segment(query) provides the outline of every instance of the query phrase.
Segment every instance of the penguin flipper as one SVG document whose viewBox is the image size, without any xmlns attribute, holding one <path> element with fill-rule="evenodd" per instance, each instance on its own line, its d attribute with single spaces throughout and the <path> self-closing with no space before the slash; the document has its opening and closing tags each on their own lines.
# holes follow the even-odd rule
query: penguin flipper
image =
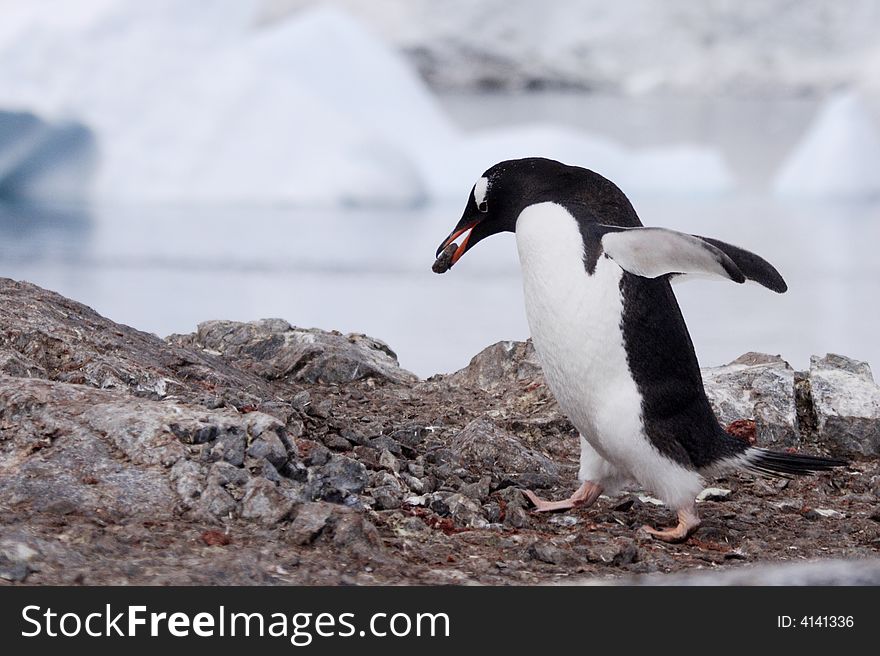
<svg viewBox="0 0 880 656">
<path fill-rule="evenodd" d="M 725 253 L 737 266 L 745 276 L 747 280 L 751 280 L 777 293 L 783 293 L 787 291 L 787 285 L 780 273 L 768 262 L 759 256 L 749 251 L 715 239 L 698 236 L 698 238 L 714 246 Z"/>
<path fill-rule="evenodd" d="M 652 278 L 673 274 L 689 274 L 718 276 L 739 283 L 745 282 L 746 276 L 728 254 L 716 245 L 699 237 L 662 228 L 649 227 L 629 228 L 599 225 L 598 229 L 602 232 L 601 245 L 606 255 L 612 259 L 624 270 L 635 275 Z"/>
<path fill-rule="evenodd" d="M 738 282 L 743 282 L 740 277 L 757 283 L 777 293 L 785 293 L 787 285 L 778 271 L 768 262 L 752 252 L 716 239 L 682 233 L 661 228 L 623 228 L 603 225 L 598 228 L 603 232 L 602 243 L 604 251 L 623 268 L 631 273 L 648 277 L 656 277 L 665 273 L 675 282 L 684 278 L 706 276 L 719 276 Z M 700 252 L 698 241 L 703 243 L 708 252 Z M 617 255 L 608 251 L 609 246 Z M 640 269 L 651 273 L 640 273 Z M 647 235 L 641 231 L 650 231 Z"/>
</svg>

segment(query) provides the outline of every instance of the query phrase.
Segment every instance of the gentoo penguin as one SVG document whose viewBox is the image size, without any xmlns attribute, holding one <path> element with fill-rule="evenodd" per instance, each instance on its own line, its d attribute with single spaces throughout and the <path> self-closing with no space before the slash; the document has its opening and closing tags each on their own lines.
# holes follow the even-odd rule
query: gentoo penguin
<svg viewBox="0 0 880 656">
<path fill-rule="evenodd" d="M 548 502 L 527 491 L 538 512 L 592 505 L 603 491 L 609 494 L 632 482 L 657 495 L 678 514 L 678 525 L 668 529 L 643 528 L 655 538 L 671 542 L 685 540 L 701 523 L 694 502 L 707 477 L 735 469 L 783 477 L 829 469 L 845 463 L 820 457 L 775 452 L 754 447 L 726 433 L 713 413 L 705 393 L 695 350 L 671 286 L 672 279 L 691 275 L 720 277 L 740 284 L 749 279 L 780 294 L 788 288 L 777 270 L 758 255 L 720 241 L 654 227 L 644 227 L 628 199 L 616 185 L 592 171 L 539 157 L 500 162 L 485 172 L 472 188 L 462 218 L 438 250 L 434 271 L 445 272 L 478 242 L 497 232 L 514 232 L 520 261 L 528 325 L 547 383 L 563 411 L 580 433 L 580 488 L 565 501 Z"/>
</svg>

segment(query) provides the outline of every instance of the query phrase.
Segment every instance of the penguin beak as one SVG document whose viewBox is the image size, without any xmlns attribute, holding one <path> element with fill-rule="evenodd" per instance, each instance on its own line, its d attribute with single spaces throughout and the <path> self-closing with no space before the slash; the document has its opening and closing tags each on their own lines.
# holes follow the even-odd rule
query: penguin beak
<svg viewBox="0 0 880 656">
<path fill-rule="evenodd" d="M 468 245 L 473 229 L 481 220 L 472 220 L 459 224 L 441 244 L 437 251 L 436 256 L 439 257 L 442 252 L 451 244 L 455 242 L 461 235 L 465 234 L 464 238 L 458 246 L 451 259 L 449 267 L 455 264 L 468 249 Z"/>
</svg>

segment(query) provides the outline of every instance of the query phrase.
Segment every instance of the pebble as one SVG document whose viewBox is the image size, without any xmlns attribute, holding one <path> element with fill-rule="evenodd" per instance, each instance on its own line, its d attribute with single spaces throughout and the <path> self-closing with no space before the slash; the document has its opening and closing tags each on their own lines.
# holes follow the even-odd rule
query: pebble
<svg viewBox="0 0 880 656">
<path fill-rule="evenodd" d="M 572 557 L 562 549 L 549 542 L 543 541 L 532 544 L 528 549 L 528 556 L 533 559 L 550 564 L 561 565 Z"/>
<path fill-rule="evenodd" d="M 447 272 L 452 266 L 452 259 L 459 245 L 453 242 L 446 247 L 440 254 L 432 265 L 432 272 L 440 274 Z"/>
<path fill-rule="evenodd" d="M 722 488 L 711 487 L 703 490 L 697 495 L 696 500 L 697 502 L 712 501 L 724 501 L 730 498 L 732 491 L 728 489 Z"/>
</svg>

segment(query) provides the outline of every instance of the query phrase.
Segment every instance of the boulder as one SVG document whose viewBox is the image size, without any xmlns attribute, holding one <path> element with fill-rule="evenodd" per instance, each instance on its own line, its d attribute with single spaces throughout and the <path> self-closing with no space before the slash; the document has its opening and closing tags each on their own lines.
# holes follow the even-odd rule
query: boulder
<svg viewBox="0 0 880 656">
<path fill-rule="evenodd" d="M 531 340 L 524 341 L 501 341 L 486 348 L 472 358 L 467 366 L 448 377 L 449 382 L 461 386 L 478 388 L 490 392 L 502 388 L 514 386 L 518 382 L 535 380 L 543 377 L 541 366 Z"/>
<path fill-rule="evenodd" d="M 798 428 L 797 409 L 795 387 L 795 372 L 790 365 L 778 356 L 756 353 L 746 353 L 727 365 L 702 369 L 702 375 L 707 396 L 718 419 L 725 426 L 738 420 L 747 419 L 755 420 L 757 446 L 782 448 L 801 445 L 802 441 Z"/>
<path fill-rule="evenodd" d="M 110 321 L 86 306 L 29 283 L 0 278 L 0 372 L 22 378 L 35 378 L 125 391 L 141 397 L 159 399 L 169 397 L 215 407 L 226 404 L 238 406 L 257 405 L 264 399 L 271 399 L 275 396 L 263 379 L 229 366 L 220 359 L 204 352 L 167 343 L 156 336 Z"/>
<path fill-rule="evenodd" d="M 815 420 L 815 438 L 835 454 L 847 456 L 875 456 L 880 454 L 880 388 L 874 381 L 869 364 L 838 355 L 829 354 L 824 357 L 815 356 L 811 358 L 808 380 Z"/>
<path fill-rule="evenodd" d="M 244 444 L 250 439 L 253 445 L 271 437 L 273 463 L 288 471 L 296 461 L 296 451 L 284 449 L 283 425 L 277 420 L 261 413 L 240 414 L 229 409 L 211 410 L 178 402 L 144 399 L 122 392 L 41 380 L 0 376 L 0 495 L 8 507 L 56 513 L 113 518 L 171 518 L 179 503 L 199 516 L 216 518 L 234 514 L 262 517 L 257 497 L 270 495 L 265 488 L 254 488 L 270 482 L 242 467 Z M 293 498 L 294 482 L 283 480 L 281 497 Z"/>
<path fill-rule="evenodd" d="M 197 332 L 191 335 L 176 335 L 169 338 L 171 343 L 192 347 L 223 356 L 225 360 L 270 381 L 282 380 L 291 382 L 332 384 L 370 378 L 399 383 L 413 383 L 419 379 L 413 374 L 400 368 L 396 355 L 384 342 L 361 334 L 342 334 L 338 332 L 294 327 L 282 319 L 264 319 L 247 323 L 228 321 L 211 321 L 199 324 Z"/>
<path fill-rule="evenodd" d="M 541 453 L 525 445 L 512 434 L 501 429 L 490 421 L 480 418 L 472 421 L 451 440 L 450 448 L 462 465 L 477 477 L 491 476 L 493 490 L 504 483 L 533 487 L 550 487 L 558 484 L 560 477 L 560 470 L 557 464 Z"/>
</svg>

